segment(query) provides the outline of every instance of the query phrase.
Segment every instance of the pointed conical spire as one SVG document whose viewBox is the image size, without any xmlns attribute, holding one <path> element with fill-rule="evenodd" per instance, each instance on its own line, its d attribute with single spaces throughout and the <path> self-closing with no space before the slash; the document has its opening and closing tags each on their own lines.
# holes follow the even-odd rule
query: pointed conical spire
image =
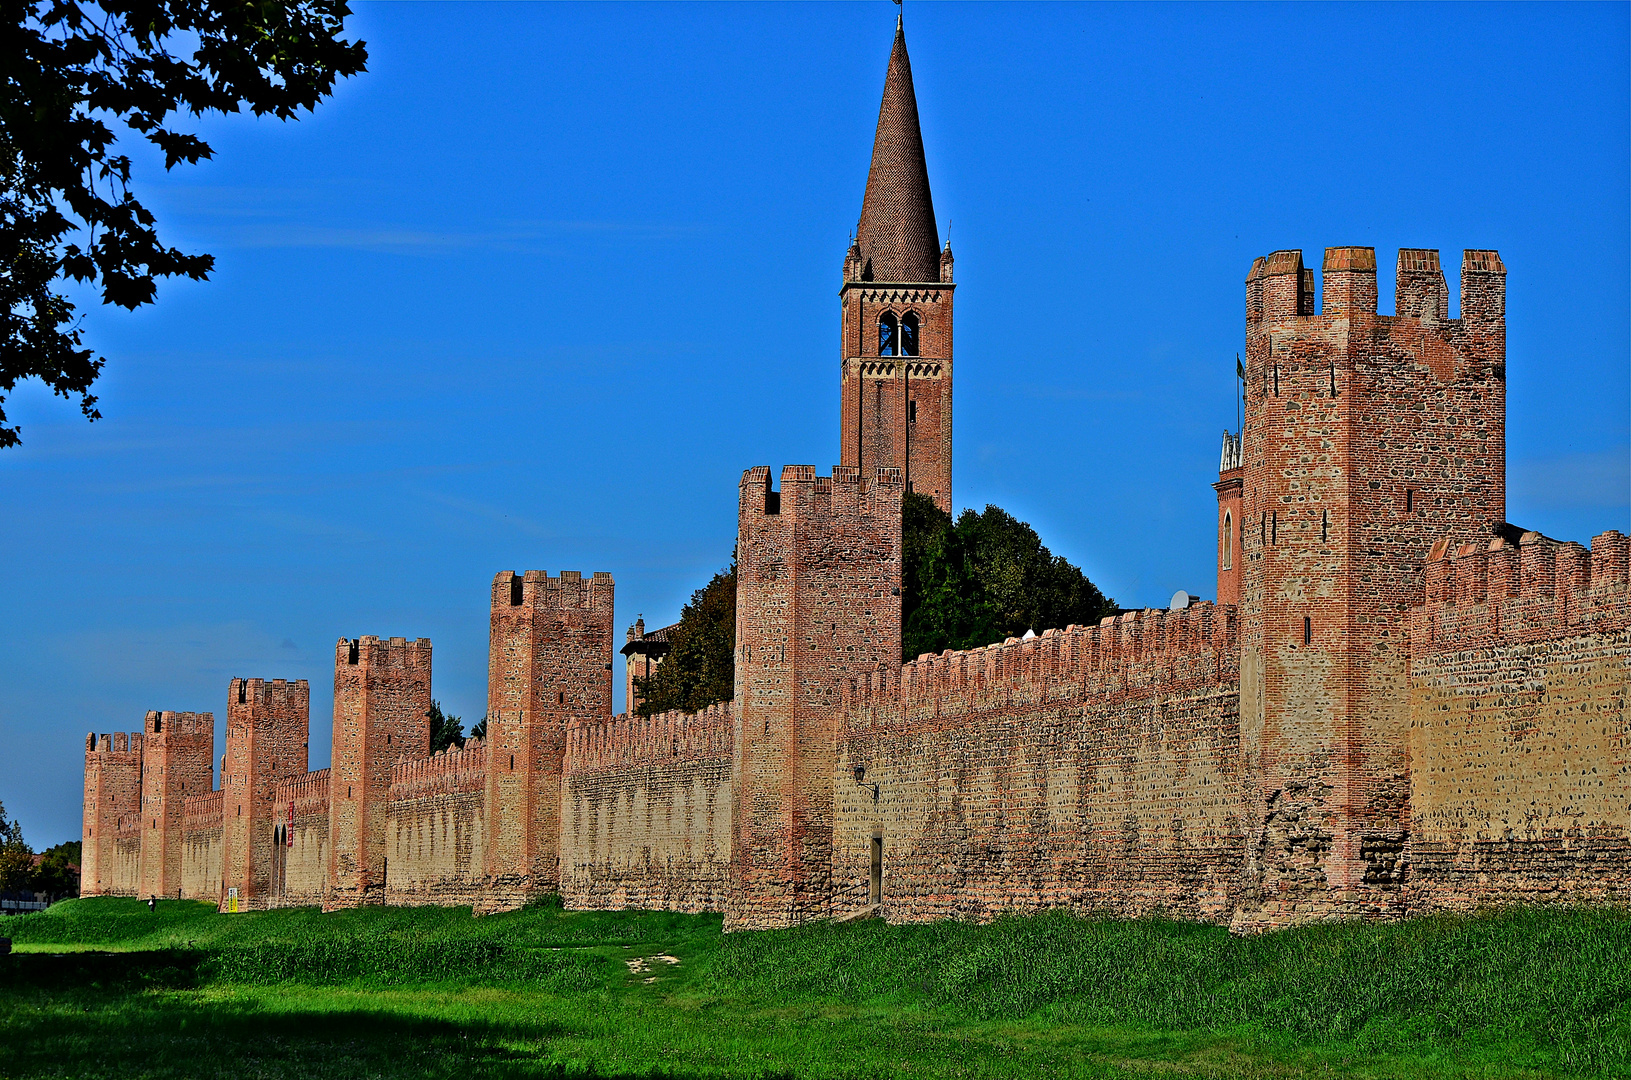
<svg viewBox="0 0 1631 1080">
<path fill-rule="evenodd" d="M 908 282 L 940 281 L 940 247 L 931 197 L 911 70 L 901 23 L 899 19 L 888 68 L 857 238 L 864 274 L 869 280 Z"/>
</svg>

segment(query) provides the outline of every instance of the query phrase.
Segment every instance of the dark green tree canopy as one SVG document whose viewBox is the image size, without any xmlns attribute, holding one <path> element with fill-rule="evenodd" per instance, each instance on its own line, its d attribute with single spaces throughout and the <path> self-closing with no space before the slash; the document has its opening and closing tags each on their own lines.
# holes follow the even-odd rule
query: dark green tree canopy
<svg viewBox="0 0 1631 1080">
<path fill-rule="evenodd" d="M 694 712 L 734 697 L 734 657 L 736 614 L 736 568 L 734 562 L 729 569 L 717 573 L 705 587 L 696 591 L 682 610 L 681 618 L 669 637 L 669 651 L 652 677 L 634 680 L 642 699 L 635 713 L 643 717 L 670 710 Z"/>
<path fill-rule="evenodd" d="M 1095 623 L 1116 609 L 1076 566 L 1050 552 L 1032 527 L 990 504 L 981 514 L 967 508 L 955 522 L 926 495 L 907 493 L 903 509 L 903 661 L 923 654 L 980 647 L 1034 631 Z"/>
<path fill-rule="evenodd" d="M 906 494 L 903 509 L 902 659 L 909 660 L 921 654 L 980 647 L 1031 631 L 1094 623 L 1117 609 L 1072 563 L 1049 552 L 1032 527 L 993 505 L 981 513 L 966 509 L 955 522 L 926 495 Z M 670 638 L 671 650 L 652 678 L 635 680 L 644 698 L 636 714 L 646 716 L 669 710 L 695 711 L 730 699 L 734 692 L 734 667 L 736 578 L 734 565 L 692 596 Z"/>
<path fill-rule="evenodd" d="M 447 715 L 443 711 L 439 701 L 433 700 L 427 714 L 430 724 L 430 752 L 433 754 L 452 747 L 462 748 L 466 741 L 460 717 Z"/>
<path fill-rule="evenodd" d="M 131 192 L 132 158 L 118 151 L 118 126 L 139 135 L 163 153 L 166 169 L 212 157 L 210 145 L 175 124 L 177 117 L 241 111 L 290 119 L 329 95 L 337 80 L 365 70 L 366 46 L 342 38 L 348 7 L 343 0 L 14 0 L 0 21 L 0 403 L 24 378 L 39 378 L 61 396 L 79 395 L 85 417 L 99 418 L 90 389 L 105 362 L 84 346 L 75 307 L 59 290 L 67 278 L 100 287 L 103 302 L 131 309 L 154 301 L 156 278 L 178 276 L 204 280 L 214 266 L 212 255 L 184 253 L 160 242 L 154 216 Z M 16 445 L 20 436 L 0 408 L 0 447 Z"/>
</svg>

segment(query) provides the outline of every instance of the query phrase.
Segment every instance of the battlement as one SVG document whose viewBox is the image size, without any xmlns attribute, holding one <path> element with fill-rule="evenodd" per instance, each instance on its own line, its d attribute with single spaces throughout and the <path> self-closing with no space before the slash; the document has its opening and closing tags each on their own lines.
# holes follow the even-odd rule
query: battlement
<svg viewBox="0 0 1631 1080">
<path fill-rule="evenodd" d="M 229 705 L 251 705 L 274 711 L 302 708 L 309 700 L 309 682 L 304 679 L 290 681 L 285 679 L 233 678 L 229 684 Z"/>
<path fill-rule="evenodd" d="M 670 711 L 643 718 L 621 714 L 606 721 L 579 721 L 568 726 L 564 772 L 568 776 L 649 765 L 666 765 L 683 761 L 728 760 L 733 752 L 734 703 L 725 701 L 696 713 Z"/>
<path fill-rule="evenodd" d="M 613 577 L 608 572 L 595 572 L 587 580 L 579 571 L 562 571 L 559 577 L 549 577 L 547 571 L 534 570 L 519 574 L 513 571 L 502 571 L 495 576 L 490 603 L 493 609 L 527 606 L 535 608 L 576 608 L 609 612 L 613 604 Z"/>
<path fill-rule="evenodd" d="M 224 815 L 224 792 L 221 788 L 215 790 L 186 796 L 183 801 L 183 832 L 195 832 L 209 830 L 218 830 L 222 827 Z"/>
<path fill-rule="evenodd" d="M 86 747 L 87 754 L 104 754 L 113 753 L 124 754 L 133 752 L 138 756 L 142 753 L 143 741 L 143 733 L 134 733 L 116 732 L 111 734 L 98 734 L 93 732 L 87 734 Z"/>
<path fill-rule="evenodd" d="M 390 797 L 393 801 L 452 793 L 479 793 L 484 790 L 487 758 L 486 746 L 481 739 L 469 739 L 464 747 L 450 747 L 424 759 L 401 761 L 392 767 L 390 777 Z"/>
<path fill-rule="evenodd" d="M 422 670 L 428 674 L 431 666 L 432 645 L 429 639 L 420 638 L 410 642 L 401 636 L 383 640 L 370 634 L 354 639 L 339 638 L 336 648 L 336 667 L 355 666 L 370 666 L 402 671 Z"/>
<path fill-rule="evenodd" d="M 901 470 L 894 467 L 878 467 L 871 478 L 863 480 L 857 467 L 835 465 L 830 476 L 819 476 L 811 465 L 787 465 L 782 468 L 780 491 L 772 486 L 769 466 L 757 466 L 744 471 L 740 487 L 740 505 L 743 513 L 764 517 L 842 514 L 857 515 L 875 513 L 883 506 L 897 513 L 904 485 Z"/>
<path fill-rule="evenodd" d="M 330 769 L 326 768 L 298 776 L 283 778 L 273 785 L 273 801 L 281 814 L 290 803 L 294 804 L 297 818 L 312 814 L 327 815 L 329 806 L 330 780 Z"/>
<path fill-rule="evenodd" d="M 1446 538 L 1433 545 L 1426 567 L 1426 602 L 1411 612 L 1412 655 L 1421 657 L 1495 639 L 1526 641 L 1590 632 L 1610 632 L 1631 626 L 1631 589 L 1628 585 L 1631 540 L 1613 529 L 1594 538 L 1589 551 L 1578 543 L 1555 541 L 1534 532 L 1523 533 L 1516 545 L 1502 535 L 1487 542 L 1454 546 Z"/>
<path fill-rule="evenodd" d="M 1323 267 L 1323 310 L 1316 311 L 1312 270 L 1303 266 L 1301 250 L 1283 250 L 1255 259 L 1247 278 L 1247 322 L 1300 318 L 1345 318 L 1357 315 L 1378 316 L 1375 248 L 1349 246 L 1325 248 Z M 1448 319 L 1448 295 L 1437 249 L 1400 249 L 1398 253 L 1395 316 L 1431 323 L 1489 322 L 1504 319 L 1506 270 L 1496 250 L 1465 249 L 1461 271 L 1461 319 Z"/>
<path fill-rule="evenodd" d="M 1219 672 L 1232 671 L 1238 659 L 1238 619 L 1235 607 L 1201 602 L 1179 611 L 1143 610 L 1107 617 L 1097 626 L 1068 626 L 1022 640 L 1014 638 L 978 649 L 923 655 L 895 670 L 880 670 L 851 680 L 846 690 L 846 707 L 855 710 L 901 705 L 897 720 L 909 716 L 914 705 L 951 699 L 964 703 L 990 691 L 1023 688 L 1052 697 L 1059 689 L 1112 681 L 1126 688 L 1184 683 L 1195 660 L 1204 660 Z"/>
<path fill-rule="evenodd" d="M 209 736 L 213 741 L 214 729 L 214 713 L 175 712 L 171 711 L 147 711 L 144 721 L 144 736 L 165 739 L 188 736 Z"/>
</svg>

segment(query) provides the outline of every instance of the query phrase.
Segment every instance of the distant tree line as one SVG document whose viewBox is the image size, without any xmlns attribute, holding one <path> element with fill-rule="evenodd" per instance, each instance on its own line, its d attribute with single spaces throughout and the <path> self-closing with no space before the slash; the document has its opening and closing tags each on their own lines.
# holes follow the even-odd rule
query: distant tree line
<svg viewBox="0 0 1631 1080">
<path fill-rule="evenodd" d="M 955 521 L 926 495 L 908 493 L 903 506 L 902 660 L 910 660 L 921 654 L 975 648 L 1051 628 L 1093 624 L 1118 609 L 1075 565 L 1048 550 L 1032 526 L 989 504 L 982 513 L 967 508 Z M 737 567 L 733 564 L 692 595 L 669 637 L 670 650 L 654 674 L 634 681 L 642 700 L 634 712 L 643 717 L 670 710 L 693 712 L 733 698 Z"/>
<path fill-rule="evenodd" d="M 81 841 L 72 841 L 56 845 L 38 854 L 25 842 L 19 822 L 7 818 L 4 806 L 0 803 L 0 893 L 16 898 L 25 898 L 30 894 L 49 901 L 79 894 Z"/>
</svg>

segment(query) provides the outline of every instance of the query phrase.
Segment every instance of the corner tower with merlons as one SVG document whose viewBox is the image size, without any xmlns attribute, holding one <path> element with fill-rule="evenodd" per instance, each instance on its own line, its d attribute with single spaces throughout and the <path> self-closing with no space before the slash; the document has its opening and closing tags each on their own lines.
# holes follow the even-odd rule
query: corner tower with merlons
<svg viewBox="0 0 1631 1080">
<path fill-rule="evenodd" d="M 931 496 L 943 510 L 951 511 L 953 328 L 953 259 L 949 243 L 941 247 L 934 213 L 910 63 L 901 24 L 897 22 L 857 234 L 846 255 L 843 266 L 841 361 L 841 462 L 869 478 L 880 468 L 898 469 L 907 490 Z"/>
</svg>

